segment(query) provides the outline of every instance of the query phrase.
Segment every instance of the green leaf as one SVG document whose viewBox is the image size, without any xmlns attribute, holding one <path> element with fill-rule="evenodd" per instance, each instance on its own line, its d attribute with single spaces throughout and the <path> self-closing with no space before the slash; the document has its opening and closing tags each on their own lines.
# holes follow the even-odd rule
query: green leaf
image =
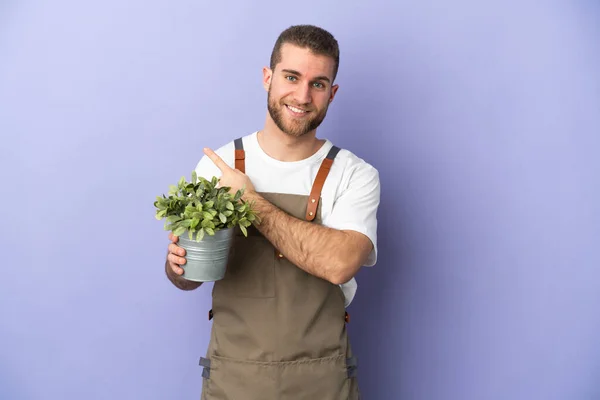
<svg viewBox="0 0 600 400">
<path fill-rule="evenodd" d="M 166 218 L 166 220 L 167 222 L 172 223 L 177 222 L 181 220 L 181 217 L 180 217 L 176 215 L 172 215 Z"/>
<path fill-rule="evenodd" d="M 199 242 L 202 240 L 205 234 L 205 233 L 204 229 L 200 229 L 197 233 L 196 237 L 196 241 Z"/>
<path fill-rule="evenodd" d="M 190 229 L 191 227 L 191 229 L 195 229 L 198 224 L 200 223 L 200 219 L 198 218 L 193 218 L 191 221 Z"/>
<path fill-rule="evenodd" d="M 203 204 L 205 205 L 203 206 L 204 210 L 208 210 L 212 208 L 214 205 L 214 201 L 209 201 Z"/>
<path fill-rule="evenodd" d="M 248 235 L 246 227 L 245 227 L 242 225 L 240 225 L 240 229 L 244 235 L 245 236 L 247 237 Z"/>
<path fill-rule="evenodd" d="M 163 218 L 166 214 L 166 210 L 160 210 L 162 211 L 158 211 L 156 215 L 156 219 L 159 220 Z"/>
<path fill-rule="evenodd" d="M 214 218 L 212 214 L 209 212 L 206 211 L 202 213 L 204 218 L 205 219 L 212 220 Z"/>
<path fill-rule="evenodd" d="M 202 223 L 202 227 L 204 228 L 208 228 L 215 229 L 216 227 L 214 222 L 213 221 L 205 220 Z"/>
<path fill-rule="evenodd" d="M 195 185 L 197 182 L 197 174 L 195 170 L 193 171 L 192 172 L 192 183 Z"/>
<path fill-rule="evenodd" d="M 178 227 L 177 229 L 173 231 L 173 234 L 176 236 L 180 236 L 185 232 L 186 228 L 184 227 Z"/>
<path fill-rule="evenodd" d="M 230 201 L 229 200 L 226 204 L 227 209 L 232 210 L 230 211 L 234 211 L 235 208 L 234 207 L 233 203 Z"/>
<path fill-rule="evenodd" d="M 207 233 L 211 236 L 214 236 L 215 233 L 213 229 L 211 228 L 204 228 L 204 229 L 206 232 Z"/>
<path fill-rule="evenodd" d="M 219 218 L 224 225 L 227 221 L 227 217 L 223 213 L 219 213 Z"/>
<path fill-rule="evenodd" d="M 196 211 L 196 207 L 195 207 L 192 205 L 187 205 L 185 208 L 185 212 L 188 213 L 192 214 L 193 213 Z"/>
<path fill-rule="evenodd" d="M 248 227 L 251 225 L 251 222 L 246 219 L 247 218 L 243 218 L 241 219 L 240 219 L 239 223 L 241 226 Z"/>
</svg>

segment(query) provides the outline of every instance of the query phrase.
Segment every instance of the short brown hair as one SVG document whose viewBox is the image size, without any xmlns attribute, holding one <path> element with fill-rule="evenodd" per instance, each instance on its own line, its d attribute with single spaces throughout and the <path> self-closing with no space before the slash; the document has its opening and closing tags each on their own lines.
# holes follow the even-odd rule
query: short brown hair
<svg viewBox="0 0 600 400">
<path fill-rule="evenodd" d="M 296 25 L 288 28 L 280 34 L 275 44 L 271 56 L 270 63 L 270 67 L 273 71 L 277 63 L 281 62 L 281 48 L 284 43 L 292 44 L 303 48 L 307 48 L 316 54 L 328 56 L 334 59 L 334 66 L 333 79 L 334 81 L 338 71 L 339 63 L 339 48 L 338 43 L 332 34 L 325 30 L 316 26 L 310 25 Z"/>
</svg>

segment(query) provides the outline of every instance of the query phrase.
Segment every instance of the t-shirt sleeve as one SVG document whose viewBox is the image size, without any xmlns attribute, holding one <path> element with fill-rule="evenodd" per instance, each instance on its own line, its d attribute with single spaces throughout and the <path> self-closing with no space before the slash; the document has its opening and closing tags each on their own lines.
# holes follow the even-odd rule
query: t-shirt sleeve
<svg viewBox="0 0 600 400">
<path fill-rule="evenodd" d="M 380 185 L 379 174 L 377 169 L 366 163 L 362 163 L 353 171 L 347 186 L 335 201 L 330 215 L 327 219 L 326 225 L 332 228 L 340 230 L 351 230 L 356 231 L 365 235 L 370 239 L 373 244 L 373 249 L 369 255 L 367 260 L 364 266 L 374 266 L 377 260 L 377 212 L 380 201 Z"/>
</svg>

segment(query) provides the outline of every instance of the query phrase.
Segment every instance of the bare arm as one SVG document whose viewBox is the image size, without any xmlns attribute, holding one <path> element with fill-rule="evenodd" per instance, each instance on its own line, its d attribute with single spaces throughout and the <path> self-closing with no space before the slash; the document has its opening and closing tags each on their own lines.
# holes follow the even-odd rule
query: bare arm
<svg viewBox="0 0 600 400">
<path fill-rule="evenodd" d="M 209 157 L 222 173 L 220 180 L 222 186 L 230 187 L 234 194 L 238 189 L 245 188 L 243 199 L 254 203 L 254 207 L 261 221 L 256 227 L 284 256 L 297 266 L 309 273 L 335 284 L 341 284 L 350 280 L 365 262 L 373 248 L 373 244 L 367 236 L 357 232 L 348 230 L 337 230 L 298 219 L 291 216 L 272 204 L 256 192 L 253 185 L 248 176 L 238 170 L 231 168 L 215 153 L 211 149 L 205 148 L 204 152 Z"/>
<path fill-rule="evenodd" d="M 353 231 L 338 230 L 298 219 L 291 216 L 269 202 L 253 190 L 244 194 L 244 199 L 253 202 L 262 222 L 255 226 L 285 257 L 300 268 L 311 274 L 326 280 L 334 284 L 341 284 L 350 280 L 365 262 L 373 247 L 371 240 L 363 234 Z"/>
</svg>

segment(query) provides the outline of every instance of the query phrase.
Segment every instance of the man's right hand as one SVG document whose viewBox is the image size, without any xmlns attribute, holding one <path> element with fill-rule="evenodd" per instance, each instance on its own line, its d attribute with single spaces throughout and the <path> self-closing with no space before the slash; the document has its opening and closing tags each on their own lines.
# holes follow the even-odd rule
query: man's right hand
<svg viewBox="0 0 600 400">
<path fill-rule="evenodd" d="M 167 258 L 168 262 L 168 266 L 174 274 L 181 276 L 185 271 L 180 267 L 186 264 L 185 256 L 186 252 L 183 248 L 177 245 L 179 237 L 174 235 L 171 231 L 169 234 L 169 239 L 172 243 L 169 244 L 168 249 L 168 254 Z"/>
<path fill-rule="evenodd" d="M 187 263 L 185 256 L 186 252 L 183 248 L 177 245 L 179 237 L 170 232 L 169 235 L 171 242 L 168 247 L 168 253 L 165 265 L 165 269 L 168 279 L 179 289 L 187 291 L 196 289 L 203 283 L 190 281 L 182 277 L 184 271 L 181 266 Z"/>
</svg>

